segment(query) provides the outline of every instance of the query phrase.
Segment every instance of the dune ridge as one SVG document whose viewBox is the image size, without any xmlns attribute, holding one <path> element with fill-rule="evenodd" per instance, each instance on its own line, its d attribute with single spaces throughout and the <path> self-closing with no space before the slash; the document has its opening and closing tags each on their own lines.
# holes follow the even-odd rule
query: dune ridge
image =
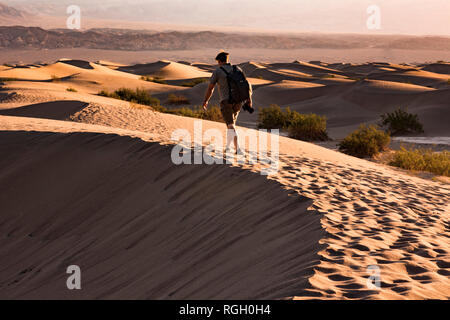
<svg viewBox="0 0 450 320">
<path fill-rule="evenodd" d="M 0 253 L 9 263 L 1 266 L 0 296 L 16 298 L 43 296 L 69 298 L 64 286 L 64 265 L 78 258 L 87 266 L 87 291 L 78 298 L 205 298 L 386 299 L 450 299 L 449 185 L 410 175 L 404 171 L 350 156 L 312 144 L 280 136 L 279 172 L 267 179 L 259 175 L 260 165 L 200 166 L 175 167 L 170 163 L 171 132 L 182 127 L 193 134 L 196 119 L 155 112 L 146 106 L 96 95 L 96 89 L 120 78 L 122 82 L 109 85 L 145 83 L 134 74 L 108 78 L 123 73 L 113 63 L 107 66 L 79 61 L 65 60 L 49 66 L 6 67 L 0 70 L 0 79 L 5 72 L 21 79 L 3 82 L 0 92 L 0 143 L 4 156 L 0 161 L 1 213 L 0 230 L 5 236 Z M 429 135 L 447 136 L 449 89 L 436 82 L 428 86 L 388 80 L 364 79 L 368 75 L 412 73 L 437 80 L 433 70 L 421 71 L 426 66 L 373 63 L 363 65 L 329 64 L 322 62 L 307 63 L 308 70 L 297 70 L 300 62 L 278 65 L 282 73 L 304 72 L 295 79 L 255 78 L 255 103 L 261 106 L 276 103 L 304 112 L 327 114 L 331 130 L 345 134 L 360 122 L 377 120 L 379 114 L 403 105 L 418 113 Z M 163 99 L 172 92 L 186 95 L 194 105 L 205 88 L 205 83 L 189 88 L 149 83 L 148 92 Z M 59 81 L 24 81 L 28 76 L 42 77 L 42 71 L 55 67 L 73 74 Z M 380 267 L 381 289 L 367 288 L 368 266 Z M 245 66 L 250 74 L 261 69 L 272 70 L 270 64 L 252 62 Z M 202 120 L 202 130 L 217 129 L 224 133 L 225 125 Z M 243 130 L 251 130 L 255 118 L 242 113 Z M 213 194 L 226 193 L 218 202 L 220 210 L 212 207 Z M 171 64 L 178 73 L 191 65 Z M 249 209 L 240 210 L 233 199 L 244 205 L 248 200 Z M 157 208 L 168 213 L 167 219 L 155 214 Z M 185 206 L 190 214 L 181 217 L 178 209 Z M 234 239 L 229 252 L 221 246 Z M 170 257 L 180 261 L 169 270 Z M 221 223 L 222 231 L 216 231 L 214 221 Z M 251 252 L 252 263 L 241 252 Z M 84 74 L 83 82 L 75 79 L 76 74 Z M 333 77 L 323 68 L 337 70 Z M 33 213 L 38 211 L 44 213 L 38 220 Z M 210 249 L 197 243 L 213 243 Z M 67 92 L 69 86 L 76 87 L 77 92 Z M 30 201 L 17 201 L 17 194 Z M 230 178 L 230 185 L 223 183 L 224 177 Z M 15 210 L 20 205 L 22 216 Z M 121 249 L 112 255 L 111 249 Z M 155 248 L 154 254 L 145 248 Z M 177 254 L 161 257 L 168 252 Z M 62 240 L 61 245 L 51 241 Z"/>
<path fill-rule="evenodd" d="M 286 194 L 276 183 L 250 171 L 224 166 L 175 166 L 170 161 L 170 148 L 136 139 L 111 135 L 87 133 L 58 134 L 54 133 L 7 132 L 2 131 L 0 148 L 9 154 L 2 159 L 2 167 L 9 172 L 1 177 L 1 230 L 4 238 L 0 254 L 5 263 L 1 269 L 0 298 L 65 298 L 174 299 L 281 298 L 299 293 L 307 284 L 307 277 L 312 274 L 312 268 L 318 261 L 319 240 L 322 235 L 319 215 L 306 209 L 312 204 L 309 199 Z M 79 265 L 83 271 L 83 290 L 73 296 L 65 287 L 65 267 L 74 264 Z M 18 204 L 14 196 L 16 189 L 29 201 Z M 302 250 L 297 250 L 296 243 L 302 243 Z M 246 182 L 245 186 L 240 184 L 243 178 Z"/>
</svg>

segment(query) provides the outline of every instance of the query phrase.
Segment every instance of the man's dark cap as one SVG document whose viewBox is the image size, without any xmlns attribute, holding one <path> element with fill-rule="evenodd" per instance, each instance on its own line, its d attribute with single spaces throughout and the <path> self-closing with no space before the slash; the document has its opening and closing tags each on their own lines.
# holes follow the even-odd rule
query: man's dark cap
<svg viewBox="0 0 450 320">
<path fill-rule="evenodd" d="M 229 55 L 229 53 L 225 52 L 221 52 L 216 56 L 215 60 L 221 62 L 227 62 Z"/>
</svg>

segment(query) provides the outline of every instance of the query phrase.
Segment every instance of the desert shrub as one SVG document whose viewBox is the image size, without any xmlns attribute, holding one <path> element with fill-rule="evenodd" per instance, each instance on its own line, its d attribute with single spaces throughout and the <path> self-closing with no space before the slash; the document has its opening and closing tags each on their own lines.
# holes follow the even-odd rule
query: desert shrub
<svg viewBox="0 0 450 320">
<path fill-rule="evenodd" d="M 181 108 L 171 109 L 166 109 L 165 113 L 173 114 L 183 116 L 189 117 L 198 118 L 199 116 L 198 112 L 197 112 L 193 109 L 185 107 Z"/>
<path fill-rule="evenodd" d="M 111 93 L 105 90 L 99 91 L 99 95 L 118 99 L 132 102 L 149 106 L 156 107 L 160 106 L 160 101 L 156 98 L 151 96 L 146 90 L 137 88 L 133 90 L 128 88 L 121 88 Z"/>
<path fill-rule="evenodd" d="M 291 125 L 298 122 L 302 117 L 306 116 L 305 114 L 301 114 L 295 111 L 293 111 L 288 107 L 287 107 L 284 112 L 284 129 L 288 130 L 289 127 L 291 127 Z"/>
<path fill-rule="evenodd" d="M 187 81 L 182 83 L 181 86 L 186 87 L 193 87 L 199 84 L 206 82 L 210 81 L 209 80 L 208 78 L 195 78 L 197 79 L 193 79 L 189 81 Z"/>
<path fill-rule="evenodd" d="M 377 126 L 371 125 L 372 126 L 361 125 L 357 130 L 353 132 L 344 139 L 339 145 L 339 150 L 347 154 L 361 158 L 366 157 L 371 157 L 386 149 L 390 142 L 390 138 L 389 134 L 383 131 L 378 129 Z"/>
<path fill-rule="evenodd" d="M 409 113 L 405 110 L 400 108 L 392 112 L 381 115 L 381 126 L 386 128 L 388 132 L 392 135 L 399 135 L 411 133 L 420 133 L 424 132 L 422 124 L 419 122 L 418 115 Z"/>
<path fill-rule="evenodd" d="M 17 81 L 19 80 L 15 78 L 1 77 L 0 78 L 0 82 L 16 81 Z"/>
<path fill-rule="evenodd" d="M 161 84 L 165 84 L 167 83 L 163 78 L 159 77 L 143 76 L 141 76 L 140 79 L 145 81 L 158 83 Z"/>
<path fill-rule="evenodd" d="M 190 102 L 185 96 L 173 94 L 169 94 L 167 101 L 167 103 L 173 105 L 177 105 L 190 104 Z"/>
<path fill-rule="evenodd" d="M 54 82 L 60 82 L 61 80 L 61 78 L 55 75 L 51 75 L 51 81 Z"/>
<path fill-rule="evenodd" d="M 217 106 L 212 106 L 207 109 L 207 111 L 203 111 L 205 110 L 201 109 L 201 119 L 219 122 L 224 122 L 222 114 L 219 107 Z"/>
<path fill-rule="evenodd" d="M 109 92 L 106 90 L 102 90 L 97 94 L 100 96 L 115 98 L 116 98 L 118 97 L 113 97 L 114 94 Z"/>
<path fill-rule="evenodd" d="M 286 112 L 283 112 L 280 106 L 274 104 L 269 107 L 260 109 L 258 115 L 258 123 L 257 125 L 259 129 L 280 129 L 288 127 L 287 121 L 287 117 Z"/>
<path fill-rule="evenodd" d="M 122 100 L 129 101 L 132 108 L 140 108 L 136 104 L 145 105 L 150 106 L 154 111 L 171 114 L 208 120 L 220 122 L 224 122 L 219 107 L 213 106 L 204 111 L 202 107 L 197 107 L 193 109 L 185 107 L 182 108 L 168 109 L 160 105 L 160 101 L 156 98 L 152 97 L 148 92 L 142 89 L 136 89 L 134 90 L 126 88 L 121 88 L 111 93 L 105 90 L 100 91 L 98 95 Z"/>
<path fill-rule="evenodd" d="M 295 112 L 291 118 L 288 128 L 289 137 L 296 139 L 308 141 L 324 141 L 329 139 L 326 129 L 326 117 L 313 114 L 300 114 Z"/>
<path fill-rule="evenodd" d="M 288 106 L 284 111 L 277 105 L 270 105 L 272 106 L 260 110 L 258 116 L 258 128 L 263 129 L 280 129 L 287 130 L 291 138 L 309 141 L 322 140 L 328 140 L 328 136 L 326 130 L 326 118 L 315 114 L 301 114 L 295 111 L 292 111 Z"/>
<path fill-rule="evenodd" d="M 398 167 L 409 170 L 423 171 L 427 171 L 431 172 L 435 174 L 446 176 L 450 176 L 450 151 L 434 152 L 430 149 L 406 149 L 402 147 L 402 148 L 394 153 L 389 163 L 390 165 Z"/>
<path fill-rule="evenodd" d="M 149 110 L 160 111 L 155 109 L 163 108 L 163 109 L 165 108 L 161 106 L 155 107 L 153 105 L 153 107 L 145 105 L 138 104 L 134 102 L 130 102 L 129 105 L 129 107 L 133 109 L 145 110 Z"/>
<path fill-rule="evenodd" d="M 70 87 L 66 89 L 66 91 L 71 92 L 79 92 L 77 90 L 71 87 Z"/>
<path fill-rule="evenodd" d="M 190 117 L 219 122 L 223 122 L 223 118 L 219 107 L 217 106 L 211 106 L 213 107 L 209 107 L 205 112 L 202 107 L 197 107 L 193 109 L 184 107 L 183 108 L 169 109 L 163 112 L 182 116 Z"/>
</svg>

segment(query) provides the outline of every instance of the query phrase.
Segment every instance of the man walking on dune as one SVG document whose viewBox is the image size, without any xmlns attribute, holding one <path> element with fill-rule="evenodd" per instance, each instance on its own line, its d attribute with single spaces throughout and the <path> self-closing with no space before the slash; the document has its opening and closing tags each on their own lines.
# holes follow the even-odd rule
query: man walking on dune
<svg viewBox="0 0 450 320">
<path fill-rule="evenodd" d="M 205 98 L 203 104 L 203 108 L 206 112 L 209 101 L 214 91 L 215 85 L 218 84 L 219 89 L 220 107 L 223 118 L 227 126 L 227 150 L 228 150 L 233 139 L 236 154 L 242 153 L 239 147 L 238 138 L 235 126 L 237 118 L 242 107 L 245 104 L 244 108 L 250 112 L 253 112 L 252 105 L 252 89 L 251 85 L 247 80 L 242 70 L 237 66 L 232 66 L 229 62 L 229 54 L 225 52 L 220 52 L 215 59 L 218 64 L 218 68 L 213 71 L 210 82 L 205 94 Z"/>
</svg>

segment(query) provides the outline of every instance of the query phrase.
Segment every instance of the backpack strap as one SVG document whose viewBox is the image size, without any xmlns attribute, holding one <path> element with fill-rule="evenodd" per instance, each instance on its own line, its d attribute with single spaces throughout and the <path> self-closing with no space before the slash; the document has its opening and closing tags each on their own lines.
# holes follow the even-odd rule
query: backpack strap
<svg viewBox="0 0 450 320">
<path fill-rule="evenodd" d="M 224 71 L 227 76 L 229 75 L 229 71 L 228 73 L 224 67 L 220 67 L 220 69 Z"/>
<path fill-rule="evenodd" d="M 224 67 L 220 67 L 220 69 L 224 71 L 226 75 L 228 87 L 228 99 L 229 103 L 233 103 L 232 98 L 232 93 L 230 81 L 230 73 L 226 71 Z"/>
</svg>

